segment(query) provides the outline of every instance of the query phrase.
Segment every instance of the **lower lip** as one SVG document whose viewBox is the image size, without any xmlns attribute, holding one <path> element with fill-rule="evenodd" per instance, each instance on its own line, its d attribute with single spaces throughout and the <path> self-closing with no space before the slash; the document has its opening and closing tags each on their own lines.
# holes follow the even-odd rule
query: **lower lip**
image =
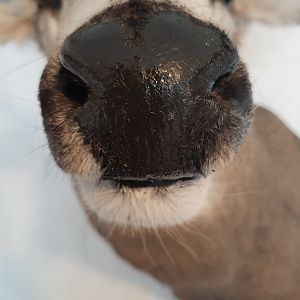
<svg viewBox="0 0 300 300">
<path fill-rule="evenodd" d="M 123 180 L 117 179 L 119 180 L 113 180 L 114 183 L 119 187 L 125 187 L 135 189 L 133 188 L 138 188 L 157 187 L 167 187 L 175 184 L 179 182 L 186 182 L 194 180 L 197 177 L 188 177 L 184 178 L 173 179 L 163 180 L 153 179 L 143 180 Z"/>
</svg>

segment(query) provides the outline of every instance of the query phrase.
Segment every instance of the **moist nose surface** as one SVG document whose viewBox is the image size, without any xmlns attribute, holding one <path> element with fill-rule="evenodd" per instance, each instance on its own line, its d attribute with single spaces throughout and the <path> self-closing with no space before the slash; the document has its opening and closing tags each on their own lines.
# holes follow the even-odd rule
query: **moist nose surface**
<svg viewBox="0 0 300 300">
<path fill-rule="evenodd" d="M 98 23 L 81 28 L 67 39 L 61 53 L 61 60 L 64 66 L 79 77 L 89 85 L 100 92 L 110 88 L 113 83 L 116 68 L 131 69 L 139 68 L 142 72 L 158 67 L 162 70 L 176 72 L 178 78 L 188 80 L 199 75 L 197 85 L 201 84 L 199 91 L 205 93 L 218 78 L 230 70 L 237 60 L 236 50 L 225 34 L 214 27 L 200 22 L 196 23 L 186 16 L 168 12 L 163 12 L 153 16 L 145 16 L 138 20 L 123 22 L 119 20 L 107 23 Z"/>
<path fill-rule="evenodd" d="M 206 149 L 200 149 L 206 138 L 210 127 L 216 124 L 216 107 L 207 104 L 212 87 L 219 78 L 233 69 L 238 60 L 236 50 L 225 34 L 214 27 L 177 12 L 162 12 L 142 15 L 131 19 L 97 22 L 82 27 L 67 39 L 61 52 L 60 58 L 63 66 L 83 80 L 89 89 L 89 98 L 82 108 L 77 120 L 84 134 L 86 143 L 91 145 L 94 157 L 99 160 L 104 171 L 104 177 L 116 179 L 140 179 L 184 176 L 201 172 L 206 153 Z"/>
</svg>

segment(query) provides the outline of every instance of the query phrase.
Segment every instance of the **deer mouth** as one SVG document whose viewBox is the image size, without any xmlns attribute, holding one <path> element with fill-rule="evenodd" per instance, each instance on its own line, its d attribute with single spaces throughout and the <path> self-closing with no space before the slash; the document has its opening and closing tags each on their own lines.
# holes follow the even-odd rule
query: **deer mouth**
<svg viewBox="0 0 300 300">
<path fill-rule="evenodd" d="M 170 179 L 154 179 L 150 178 L 146 180 L 131 180 L 125 179 L 126 180 L 119 179 L 111 181 L 119 188 L 123 188 L 124 187 L 132 189 L 141 188 L 159 188 L 168 187 L 174 185 L 178 183 L 186 183 L 191 182 L 197 179 L 197 176 L 192 176 L 190 177 L 185 177 Z"/>
</svg>

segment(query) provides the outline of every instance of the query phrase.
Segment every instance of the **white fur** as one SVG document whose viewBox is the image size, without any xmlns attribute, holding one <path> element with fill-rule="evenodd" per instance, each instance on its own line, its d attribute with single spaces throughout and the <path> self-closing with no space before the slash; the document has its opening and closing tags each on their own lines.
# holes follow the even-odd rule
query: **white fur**
<svg viewBox="0 0 300 300">
<path fill-rule="evenodd" d="M 175 184 L 175 185 L 163 188 L 141 188 L 135 189 L 113 187 L 110 182 L 104 181 L 98 182 L 89 178 L 77 176 L 73 178 L 77 189 L 84 206 L 88 208 L 88 210 L 97 215 L 100 221 L 111 223 L 118 225 L 128 225 L 137 228 L 152 228 L 157 227 L 170 226 L 183 223 L 190 220 L 199 215 L 207 213 L 207 209 L 210 207 L 209 194 L 211 187 L 211 178 L 205 180 L 204 184 L 200 182 L 184 182 Z"/>
</svg>

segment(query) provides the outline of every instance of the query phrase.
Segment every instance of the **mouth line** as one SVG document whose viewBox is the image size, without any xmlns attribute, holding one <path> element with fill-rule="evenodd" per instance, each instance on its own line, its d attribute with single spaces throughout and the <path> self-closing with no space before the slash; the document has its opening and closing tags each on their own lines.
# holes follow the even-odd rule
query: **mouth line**
<svg viewBox="0 0 300 300">
<path fill-rule="evenodd" d="M 151 187 L 153 188 L 158 187 L 156 188 L 162 187 L 166 187 L 171 186 L 179 182 L 185 182 L 192 181 L 196 179 L 196 175 L 192 177 L 185 177 L 174 179 L 150 179 L 152 178 L 145 180 L 127 180 L 119 179 L 111 180 L 116 186 L 120 188 L 125 187 L 133 189 L 140 188 L 147 188 Z"/>
</svg>

